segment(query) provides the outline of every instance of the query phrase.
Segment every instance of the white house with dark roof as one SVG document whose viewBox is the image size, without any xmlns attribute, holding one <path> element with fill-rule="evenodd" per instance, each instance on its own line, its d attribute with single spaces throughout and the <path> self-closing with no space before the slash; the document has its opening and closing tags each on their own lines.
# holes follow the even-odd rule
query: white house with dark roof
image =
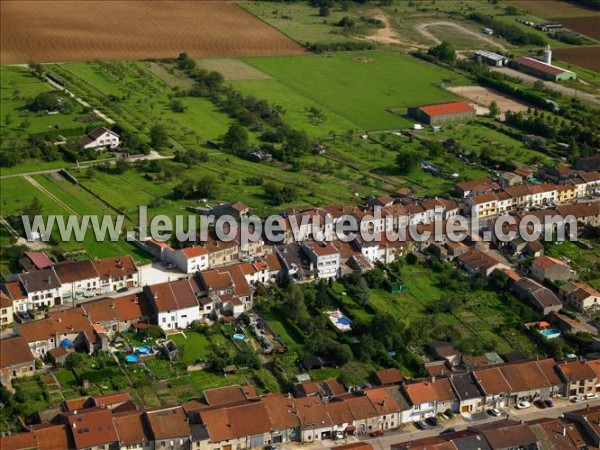
<svg viewBox="0 0 600 450">
<path fill-rule="evenodd" d="M 176 281 L 158 284 L 144 287 L 144 292 L 150 303 L 153 313 L 153 318 L 156 324 L 165 330 L 182 329 L 187 328 L 194 321 L 200 319 L 200 313 L 198 300 L 196 297 L 196 290 L 191 281 L 186 279 Z"/>
<path fill-rule="evenodd" d="M 90 132 L 79 141 L 80 148 L 89 149 L 114 149 L 120 146 L 120 135 L 105 127 L 101 126 Z"/>
<path fill-rule="evenodd" d="M 307 242 L 302 245 L 303 250 L 313 265 L 317 270 L 318 278 L 335 278 L 338 276 L 340 265 L 340 255 L 338 251 L 331 243 L 321 242 Z"/>
</svg>

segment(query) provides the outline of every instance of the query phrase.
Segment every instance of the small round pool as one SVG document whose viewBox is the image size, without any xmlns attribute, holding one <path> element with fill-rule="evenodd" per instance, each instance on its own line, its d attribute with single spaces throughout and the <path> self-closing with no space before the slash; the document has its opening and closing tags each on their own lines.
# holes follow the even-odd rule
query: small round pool
<svg viewBox="0 0 600 450">
<path fill-rule="evenodd" d="M 152 348 L 150 346 L 144 345 L 145 346 L 136 347 L 135 349 L 136 353 L 140 354 L 141 355 L 145 355 L 152 354 L 153 352 Z"/>
<path fill-rule="evenodd" d="M 246 338 L 244 334 L 240 333 L 236 333 L 231 337 L 235 340 L 245 340 Z"/>
<path fill-rule="evenodd" d="M 338 324 L 347 326 L 351 325 L 352 321 L 346 317 L 340 317 L 336 319 Z"/>
<path fill-rule="evenodd" d="M 562 330 L 550 328 L 552 329 L 547 329 L 539 331 L 542 335 L 548 339 L 551 339 L 559 337 L 561 335 L 561 331 Z"/>
<path fill-rule="evenodd" d="M 140 361 L 140 356 L 135 354 L 132 354 L 125 356 L 125 361 L 128 363 L 135 363 Z"/>
</svg>

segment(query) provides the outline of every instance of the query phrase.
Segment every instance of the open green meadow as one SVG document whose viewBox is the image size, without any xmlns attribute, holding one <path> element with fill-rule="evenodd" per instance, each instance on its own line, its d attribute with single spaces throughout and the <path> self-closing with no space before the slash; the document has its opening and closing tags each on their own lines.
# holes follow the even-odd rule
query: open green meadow
<svg viewBox="0 0 600 450">
<path fill-rule="evenodd" d="M 245 58 L 244 61 L 266 73 L 288 88 L 318 104 L 325 112 L 330 111 L 355 124 L 359 129 L 370 130 L 396 129 L 409 126 L 413 122 L 388 110 L 456 99 L 454 95 L 442 89 L 443 84 L 460 84 L 466 81 L 463 77 L 433 65 L 402 54 L 388 53 L 362 52 L 364 53 L 341 53 L 333 55 L 312 55 L 292 57 L 273 57 Z M 259 80 L 251 82 L 241 82 L 245 89 L 261 90 L 268 100 L 270 95 L 268 87 L 270 80 Z M 295 110 L 294 97 L 281 106 Z M 325 122 L 322 126 L 325 135 L 332 128 Z M 284 100 L 279 89 L 275 99 L 280 101 Z"/>
</svg>

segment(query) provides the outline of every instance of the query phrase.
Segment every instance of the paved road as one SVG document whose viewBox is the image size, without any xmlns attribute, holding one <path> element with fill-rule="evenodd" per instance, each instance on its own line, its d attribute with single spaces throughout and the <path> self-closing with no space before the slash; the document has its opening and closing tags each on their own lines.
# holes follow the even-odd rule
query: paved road
<svg viewBox="0 0 600 450">
<path fill-rule="evenodd" d="M 458 431 L 466 429 L 468 427 L 491 422 L 507 419 L 506 412 L 511 420 L 524 420 L 529 421 L 546 417 L 558 418 L 565 412 L 584 408 L 588 405 L 593 405 L 600 404 L 600 400 L 591 401 L 578 404 L 574 404 L 564 400 L 555 400 L 555 408 L 542 410 L 534 407 L 524 410 L 518 410 L 511 408 L 504 408 L 504 416 L 498 417 L 486 416 L 485 419 L 477 421 L 467 421 L 460 416 L 456 416 L 448 422 L 443 424 L 444 426 L 436 429 L 418 430 L 411 424 L 405 426 L 402 430 L 386 432 L 384 436 L 377 438 L 373 438 L 367 435 L 357 437 L 353 436 L 339 441 L 325 440 L 321 442 L 315 443 L 310 446 L 311 450 L 324 450 L 334 448 L 339 445 L 361 441 L 370 443 L 377 450 L 389 450 L 393 444 L 402 443 L 414 440 L 438 435 L 444 428 L 453 427 Z M 282 450 L 297 450 L 304 448 L 303 444 L 295 443 L 283 445 Z"/>
<path fill-rule="evenodd" d="M 600 97 L 596 95 L 591 94 L 562 85 L 561 84 L 549 81 L 544 81 L 532 76 L 507 67 L 492 68 L 492 70 L 504 73 L 506 75 L 521 79 L 524 81 L 533 83 L 541 80 L 546 87 L 560 92 L 563 94 L 574 97 L 583 99 L 600 105 Z"/>
</svg>

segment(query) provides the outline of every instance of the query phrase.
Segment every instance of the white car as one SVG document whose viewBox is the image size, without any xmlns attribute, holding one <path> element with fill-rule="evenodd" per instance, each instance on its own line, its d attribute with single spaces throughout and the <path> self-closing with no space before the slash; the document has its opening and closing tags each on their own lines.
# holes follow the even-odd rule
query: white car
<svg viewBox="0 0 600 450">
<path fill-rule="evenodd" d="M 598 399 L 598 395 L 594 393 L 589 393 L 591 394 L 585 394 L 584 398 L 586 399 L 584 400 L 591 400 Z"/>
<path fill-rule="evenodd" d="M 502 415 L 501 411 L 499 409 L 495 408 L 491 408 L 486 412 L 491 415 L 495 417 L 498 417 Z"/>
<path fill-rule="evenodd" d="M 530 407 L 531 406 L 530 402 L 526 401 L 521 401 L 523 402 L 519 402 L 516 406 L 517 409 L 526 409 Z"/>
<path fill-rule="evenodd" d="M 580 403 L 584 401 L 586 399 L 582 396 L 577 396 L 571 399 L 572 404 L 573 403 Z"/>
</svg>

